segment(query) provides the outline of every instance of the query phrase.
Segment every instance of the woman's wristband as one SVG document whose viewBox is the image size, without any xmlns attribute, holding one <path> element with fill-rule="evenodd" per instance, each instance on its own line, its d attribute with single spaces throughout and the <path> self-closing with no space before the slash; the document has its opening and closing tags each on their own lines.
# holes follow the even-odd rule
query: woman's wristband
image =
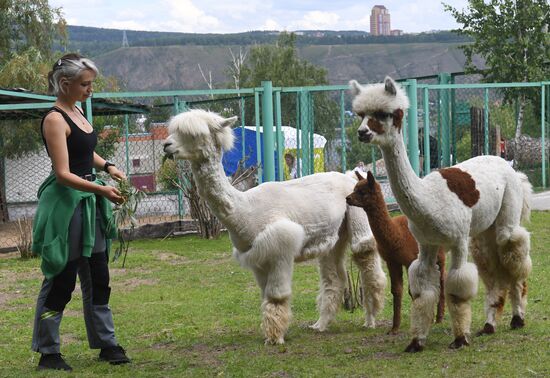
<svg viewBox="0 0 550 378">
<path fill-rule="evenodd" d="M 116 165 L 108 161 L 106 161 L 104 165 L 103 170 L 108 173 L 109 173 L 108 169 L 110 166 L 114 166 Z"/>
</svg>

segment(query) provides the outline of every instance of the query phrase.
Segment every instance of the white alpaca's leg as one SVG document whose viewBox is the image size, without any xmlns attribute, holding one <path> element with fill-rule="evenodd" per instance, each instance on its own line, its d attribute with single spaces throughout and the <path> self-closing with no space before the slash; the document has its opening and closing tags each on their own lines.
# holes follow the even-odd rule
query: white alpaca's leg
<svg viewBox="0 0 550 378">
<path fill-rule="evenodd" d="M 455 349 L 469 345 L 470 330 L 471 322 L 471 299 L 476 295 L 478 286 L 478 274 L 476 266 L 474 264 L 467 262 L 468 250 L 468 239 L 465 238 L 451 250 L 451 268 L 448 273 L 445 288 L 446 299 L 452 323 L 452 328 L 455 339 L 448 347 Z"/>
<path fill-rule="evenodd" d="M 439 298 L 440 285 L 439 280 L 440 276 L 437 264 L 438 246 L 426 245 L 420 245 L 420 250 L 418 258 L 412 262 L 408 269 L 409 281 L 409 290 L 412 297 L 411 315 L 411 331 L 413 338 L 405 350 L 407 352 L 418 352 L 423 350 L 429 331 L 434 320 L 434 310 Z"/>
<path fill-rule="evenodd" d="M 506 188 L 503 199 L 503 204 L 495 222 L 496 228 L 496 243 L 498 247 L 498 257 L 501 265 L 506 273 L 506 279 L 509 286 L 513 317 L 511 323 L 513 329 L 523 327 L 527 300 L 527 287 L 526 280 L 532 268 L 531 260 L 529 255 L 530 249 L 530 239 L 528 231 L 519 225 L 522 219 L 528 219 L 530 211 L 531 193 L 531 187 L 524 174 L 519 174 L 521 179 L 519 184 L 511 181 Z"/>
<path fill-rule="evenodd" d="M 325 331 L 328 325 L 333 319 L 341 303 L 346 281 L 346 273 L 344 265 L 345 259 L 345 255 L 347 244 L 346 240 L 340 239 L 336 245 L 330 253 L 319 258 L 320 280 L 320 291 L 317 300 L 317 304 L 320 316 L 316 323 L 310 327 L 321 332 Z"/>
<path fill-rule="evenodd" d="M 377 325 L 375 321 L 378 313 L 384 308 L 385 290 L 387 279 L 382 267 L 382 262 L 377 250 L 374 238 L 370 238 L 369 240 L 364 242 L 359 250 L 354 250 L 352 245 L 353 256 L 354 263 L 359 267 L 362 288 L 363 292 L 363 304 L 365 311 L 365 322 L 363 326 L 369 328 L 373 328 Z"/>
<path fill-rule="evenodd" d="M 265 291 L 264 301 L 262 305 L 263 315 L 262 327 L 266 338 L 266 344 L 284 344 L 284 336 L 287 332 L 291 317 L 290 302 L 293 265 L 293 260 L 279 259 L 272 266 L 268 273 Z"/>
<path fill-rule="evenodd" d="M 259 267 L 252 267 L 252 270 L 254 274 L 257 283 L 261 291 L 261 296 L 262 302 L 265 298 L 265 290 L 267 282 L 267 272 L 266 270 Z"/>
<path fill-rule="evenodd" d="M 469 249 L 485 287 L 486 292 L 484 308 L 486 316 L 486 320 L 483 328 L 475 334 L 478 336 L 495 333 L 498 318 L 502 313 L 506 298 L 507 292 L 507 285 L 503 285 L 502 278 L 504 273 L 498 257 L 495 239 L 495 228 L 493 227 L 475 237 L 470 239 Z"/>
<path fill-rule="evenodd" d="M 258 234 L 249 250 L 243 253 L 236 251 L 234 255 L 241 265 L 253 270 L 257 282 L 262 292 L 263 303 L 261 307 L 262 311 L 262 327 L 266 340 L 266 344 L 284 344 L 284 336 L 288 328 L 291 316 L 290 303 L 293 265 L 295 257 L 298 256 L 304 242 L 304 230 L 301 226 L 284 218 L 267 226 L 262 232 Z"/>
<path fill-rule="evenodd" d="M 519 226 L 512 232 L 510 239 L 504 244 L 499 246 L 499 255 L 501 264 L 507 273 L 510 286 L 510 297 L 513 317 L 510 325 L 512 329 L 520 328 L 524 326 L 525 314 L 527 302 L 527 278 L 531 271 L 532 267 L 531 259 L 529 255 L 530 245 L 530 237 L 528 232 L 523 227 Z"/>
</svg>

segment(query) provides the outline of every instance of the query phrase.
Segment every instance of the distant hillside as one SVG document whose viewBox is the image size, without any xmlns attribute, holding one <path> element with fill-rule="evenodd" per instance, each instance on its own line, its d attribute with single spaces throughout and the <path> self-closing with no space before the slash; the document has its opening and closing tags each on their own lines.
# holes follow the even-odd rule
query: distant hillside
<svg viewBox="0 0 550 378">
<path fill-rule="evenodd" d="M 252 31 L 228 34 L 208 34 L 140 31 L 127 30 L 126 34 L 130 47 L 192 45 L 204 46 L 209 45 L 225 46 L 232 45 L 249 45 L 271 43 L 275 42 L 281 32 L 275 31 Z M 372 36 L 365 31 L 302 30 L 294 32 L 297 37 L 296 42 L 298 46 L 315 45 L 368 44 L 405 43 L 440 43 L 463 42 L 468 40 L 451 31 L 442 31 L 430 33 L 408 34 L 397 36 Z M 68 26 L 69 46 L 71 50 L 78 50 L 87 55 L 94 56 L 122 47 L 123 30 L 76 26 Z"/>
<path fill-rule="evenodd" d="M 460 43 L 390 43 L 382 44 L 309 45 L 298 46 L 299 55 L 313 64 L 323 67 L 328 71 L 330 84 L 345 84 L 352 78 L 364 83 L 380 81 L 388 74 L 396 78 L 405 78 L 432 75 L 442 72 L 463 72 L 465 57 L 458 47 Z M 217 87 L 228 87 L 230 82 L 227 72 L 231 58 L 229 47 L 238 52 L 239 45 L 208 45 L 204 46 L 184 45 L 182 46 L 154 46 L 121 48 L 93 57 L 104 74 L 117 77 L 124 88 L 135 91 L 154 90 L 207 88 L 198 68 L 199 63 L 205 73 L 211 72 L 213 81 Z"/>
</svg>

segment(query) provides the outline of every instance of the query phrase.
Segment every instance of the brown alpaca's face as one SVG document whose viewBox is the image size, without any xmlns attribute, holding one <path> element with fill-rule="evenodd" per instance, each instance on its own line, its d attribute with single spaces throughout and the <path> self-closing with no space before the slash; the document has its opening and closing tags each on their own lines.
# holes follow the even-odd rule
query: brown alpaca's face
<svg viewBox="0 0 550 378">
<path fill-rule="evenodd" d="M 369 171 L 366 179 L 361 178 L 355 186 L 353 192 L 345 198 L 348 205 L 366 208 L 370 207 L 372 204 L 376 203 L 378 197 L 376 193 L 382 193 L 379 185 L 374 178 L 371 172 Z M 361 177 L 359 173 L 356 172 L 357 176 Z"/>
</svg>

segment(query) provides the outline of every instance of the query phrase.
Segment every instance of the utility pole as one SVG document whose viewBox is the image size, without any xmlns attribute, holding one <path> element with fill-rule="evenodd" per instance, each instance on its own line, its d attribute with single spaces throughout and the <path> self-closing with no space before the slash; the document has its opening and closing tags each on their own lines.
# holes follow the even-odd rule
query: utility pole
<svg viewBox="0 0 550 378">
<path fill-rule="evenodd" d="M 122 47 L 125 48 L 125 47 L 129 47 L 129 45 L 126 32 L 124 29 L 123 34 Z"/>
</svg>

